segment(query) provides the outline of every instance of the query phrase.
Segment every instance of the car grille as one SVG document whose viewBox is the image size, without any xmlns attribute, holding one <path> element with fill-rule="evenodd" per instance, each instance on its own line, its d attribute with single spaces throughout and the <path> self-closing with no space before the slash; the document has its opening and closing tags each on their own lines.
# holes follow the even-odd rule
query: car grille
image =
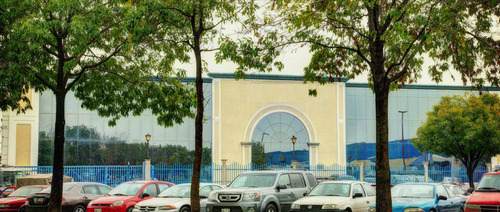
<svg viewBox="0 0 500 212">
<path fill-rule="evenodd" d="M 303 212 L 301 211 L 313 212 L 317 212 L 321 211 L 322 205 L 301 205 L 300 207 L 300 211 Z"/>
<path fill-rule="evenodd" d="M 500 205 L 480 205 L 480 211 L 483 212 L 500 212 Z"/>
<path fill-rule="evenodd" d="M 156 207 L 152 206 L 140 206 L 139 209 L 140 211 L 147 212 L 155 211 Z"/>
<path fill-rule="evenodd" d="M 109 207 L 112 205 L 110 204 L 92 204 L 93 207 Z"/>
<path fill-rule="evenodd" d="M 230 212 L 243 212 L 242 208 L 237 206 L 226 206 L 222 207 L 220 206 L 217 206 L 213 207 L 213 212 L 221 212 L 223 208 L 226 209 L 230 209 Z"/>
<path fill-rule="evenodd" d="M 238 202 L 241 198 L 241 194 L 219 194 L 218 198 L 220 202 Z"/>
</svg>

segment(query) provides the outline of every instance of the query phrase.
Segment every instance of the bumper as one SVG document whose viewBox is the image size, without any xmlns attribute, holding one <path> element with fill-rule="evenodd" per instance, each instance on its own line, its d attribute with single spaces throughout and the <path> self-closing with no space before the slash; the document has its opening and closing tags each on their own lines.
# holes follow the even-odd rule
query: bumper
<svg viewBox="0 0 500 212">
<path fill-rule="evenodd" d="M 114 207 L 108 206 L 110 207 L 87 207 L 87 212 L 119 212 L 126 212 L 127 208 L 121 207 Z"/>
<path fill-rule="evenodd" d="M 2 208 L 4 209 L 0 209 L 0 212 L 16 212 L 20 209 L 18 208 Z"/>
<path fill-rule="evenodd" d="M 44 205 L 46 206 L 26 206 L 26 212 L 47 212 L 48 206 Z M 62 211 L 65 212 L 72 212 L 74 207 L 75 206 L 63 205 L 62 207 Z"/>
<path fill-rule="evenodd" d="M 261 202 L 235 202 L 237 203 L 231 202 L 233 203 L 207 203 L 206 210 L 206 212 L 227 212 L 227 209 L 229 209 L 229 212 L 259 212 L 264 209 L 260 207 Z"/>
</svg>

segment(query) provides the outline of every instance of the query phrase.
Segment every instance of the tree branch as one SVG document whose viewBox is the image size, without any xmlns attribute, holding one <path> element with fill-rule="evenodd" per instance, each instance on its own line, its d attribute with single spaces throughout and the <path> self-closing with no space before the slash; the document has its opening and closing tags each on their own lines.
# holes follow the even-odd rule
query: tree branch
<svg viewBox="0 0 500 212">
<path fill-rule="evenodd" d="M 39 80 L 40 80 L 40 82 L 46 86 L 55 93 L 55 87 L 52 85 L 44 78 L 37 73 L 35 73 L 35 77 Z"/>
</svg>

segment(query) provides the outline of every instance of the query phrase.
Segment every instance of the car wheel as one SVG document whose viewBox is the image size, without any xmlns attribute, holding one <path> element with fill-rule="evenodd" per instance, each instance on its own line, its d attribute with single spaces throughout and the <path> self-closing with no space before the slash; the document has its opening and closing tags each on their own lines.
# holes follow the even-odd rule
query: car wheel
<svg viewBox="0 0 500 212">
<path fill-rule="evenodd" d="M 133 211 L 133 207 L 129 207 L 126 212 L 132 212 Z"/>
<path fill-rule="evenodd" d="M 264 212 L 278 212 L 276 208 L 273 204 L 268 204 L 265 209 Z"/>
<path fill-rule="evenodd" d="M 19 212 L 25 212 L 26 211 L 25 207 L 21 207 L 18 211 Z"/>
<path fill-rule="evenodd" d="M 86 211 L 85 207 L 81 205 L 78 205 L 73 208 L 73 212 L 86 212 Z"/>
<path fill-rule="evenodd" d="M 190 212 L 190 208 L 186 206 L 185 206 L 181 207 L 182 208 L 178 211 L 181 212 Z"/>
</svg>

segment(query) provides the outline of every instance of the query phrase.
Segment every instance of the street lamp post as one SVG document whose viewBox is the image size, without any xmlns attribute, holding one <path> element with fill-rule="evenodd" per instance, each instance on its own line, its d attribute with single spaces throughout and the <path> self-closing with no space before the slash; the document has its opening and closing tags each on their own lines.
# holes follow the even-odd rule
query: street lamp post
<svg viewBox="0 0 500 212">
<path fill-rule="evenodd" d="M 397 112 L 401 113 L 401 119 L 402 137 L 401 142 L 402 140 L 402 158 L 403 160 L 404 170 L 406 170 L 405 156 L 404 139 L 404 124 L 403 126 L 404 113 L 408 112 L 406 111 L 399 111 Z"/>
<path fill-rule="evenodd" d="M 295 162 L 295 144 L 297 140 L 297 139 L 294 135 L 293 137 L 292 135 L 291 140 L 293 147 L 292 163 L 293 162 Z"/>
<path fill-rule="evenodd" d="M 146 142 L 147 146 L 147 159 L 151 160 L 150 159 L 150 153 L 149 142 L 151 138 L 151 136 L 149 133 L 145 135 Z"/>
</svg>

